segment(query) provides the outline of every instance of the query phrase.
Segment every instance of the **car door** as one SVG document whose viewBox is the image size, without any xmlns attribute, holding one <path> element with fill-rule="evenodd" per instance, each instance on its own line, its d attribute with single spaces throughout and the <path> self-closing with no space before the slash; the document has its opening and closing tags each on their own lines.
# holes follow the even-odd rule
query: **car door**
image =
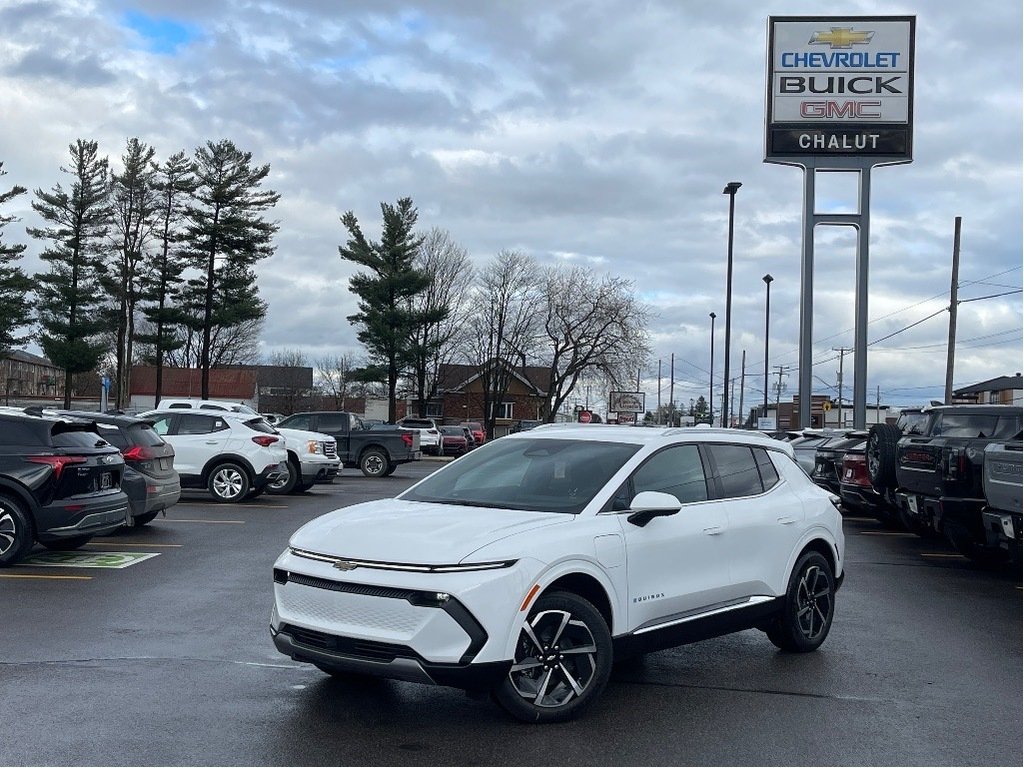
<svg viewBox="0 0 1024 768">
<path fill-rule="evenodd" d="M 230 427 L 222 416 L 193 412 L 177 414 L 171 428 L 171 433 L 165 438 L 175 448 L 175 465 L 180 475 L 198 476 L 212 459 L 225 452 L 231 435 Z"/>
<path fill-rule="evenodd" d="M 765 448 L 744 445 L 722 444 L 709 444 L 705 446 L 712 473 L 715 490 L 728 522 L 728 529 L 723 538 L 729 550 L 733 597 L 774 596 L 778 593 L 780 578 L 803 531 L 804 509 L 802 503 L 789 485 L 781 479 Z"/>
<path fill-rule="evenodd" d="M 704 459 L 697 444 L 684 444 L 665 448 L 648 458 L 619 490 L 610 503 L 609 513 L 618 513 L 626 546 L 628 621 L 630 629 L 653 625 L 714 605 L 727 598 L 730 590 L 729 552 L 723 535 L 728 527 L 727 517 L 720 503 L 709 495 Z M 634 496 L 643 491 L 657 491 L 674 495 L 682 505 L 678 513 L 653 519 L 642 528 L 629 522 L 627 509 Z"/>
</svg>

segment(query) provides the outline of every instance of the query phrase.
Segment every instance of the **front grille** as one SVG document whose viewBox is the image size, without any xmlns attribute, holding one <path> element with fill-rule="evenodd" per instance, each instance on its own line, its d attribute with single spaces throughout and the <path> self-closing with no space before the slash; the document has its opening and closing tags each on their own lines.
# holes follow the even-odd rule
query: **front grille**
<svg viewBox="0 0 1024 768">
<path fill-rule="evenodd" d="M 322 445 L 324 455 L 330 458 L 337 458 L 337 447 L 336 442 L 332 441 L 328 442 L 324 442 L 320 445 Z"/>
<path fill-rule="evenodd" d="M 286 581 L 311 587 L 326 590 L 378 597 L 409 600 L 417 594 L 415 590 L 400 589 L 381 586 L 367 585 L 329 580 L 291 572 L 287 574 Z"/>
<path fill-rule="evenodd" d="M 410 647 L 403 645 L 338 636 L 287 624 L 282 626 L 281 632 L 291 635 L 296 644 L 310 648 L 334 652 L 344 656 L 377 661 L 389 662 L 399 657 L 418 658 L 416 653 Z"/>
</svg>

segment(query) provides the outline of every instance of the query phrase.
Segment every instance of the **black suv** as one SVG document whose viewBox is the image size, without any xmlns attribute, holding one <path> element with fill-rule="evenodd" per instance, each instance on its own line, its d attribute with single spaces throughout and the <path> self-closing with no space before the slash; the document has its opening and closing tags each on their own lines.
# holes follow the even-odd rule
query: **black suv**
<svg viewBox="0 0 1024 768">
<path fill-rule="evenodd" d="M 59 420 L 15 413 L 0 413 L 0 566 L 10 566 L 25 556 L 36 540 L 47 548 L 64 550 L 81 547 L 95 535 L 109 532 L 131 521 L 127 497 L 120 487 L 124 466 L 122 454 L 99 435 L 94 424 Z"/>
<path fill-rule="evenodd" d="M 905 436 L 899 440 L 896 450 L 897 493 L 904 513 L 919 531 L 934 531 L 944 534 L 962 554 L 983 562 L 1003 558 L 1006 552 L 988 547 L 982 515 L 986 502 L 983 484 L 985 453 L 987 445 L 1020 438 L 1022 426 L 1022 409 L 1008 405 L 954 405 L 931 408 L 923 434 Z"/>
<path fill-rule="evenodd" d="M 149 523 L 161 512 L 178 502 L 182 491 L 179 476 L 173 465 L 175 450 L 156 433 L 150 421 L 131 416 L 72 411 L 54 412 L 59 416 L 95 422 L 98 434 L 121 451 L 126 464 L 121 485 L 129 500 L 133 525 L 140 526 Z"/>
</svg>

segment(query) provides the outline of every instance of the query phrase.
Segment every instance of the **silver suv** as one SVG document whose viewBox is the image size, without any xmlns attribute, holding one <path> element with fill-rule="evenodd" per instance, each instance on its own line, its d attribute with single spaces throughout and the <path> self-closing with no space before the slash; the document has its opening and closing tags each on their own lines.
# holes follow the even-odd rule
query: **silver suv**
<svg viewBox="0 0 1024 768">
<path fill-rule="evenodd" d="M 437 423 L 431 418 L 408 417 L 397 422 L 398 426 L 420 432 L 420 446 L 424 453 L 438 456 L 443 455 L 443 439 Z"/>
</svg>

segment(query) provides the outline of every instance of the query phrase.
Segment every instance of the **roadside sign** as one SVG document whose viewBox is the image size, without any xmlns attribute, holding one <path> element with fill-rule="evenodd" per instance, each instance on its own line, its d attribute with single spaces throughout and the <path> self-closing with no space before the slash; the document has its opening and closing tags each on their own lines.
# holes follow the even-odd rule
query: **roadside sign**
<svg viewBox="0 0 1024 768">
<path fill-rule="evenodd" d="M 581 423 L 591 423 L 593 415 L 591 411 L 585 410 L 581 410 L 578 415 L 578 421 Z"/>
<path fill-rule="evenodd" d="M 621 391 L 613 391 L 609 393 L 609 411 L 619 413 L 643 413 L 645 410 L 645 392 Z"/>
<path fill-rule="evenodd" d="M 114 552 L 70 552 L 52 551 L 33 555 L 22 561 L 19 565 L 43 567 L 55 567 L 121 569 L 126 568 L 148 559 L 155 557 L 160 553 Z"/>
</svg>

